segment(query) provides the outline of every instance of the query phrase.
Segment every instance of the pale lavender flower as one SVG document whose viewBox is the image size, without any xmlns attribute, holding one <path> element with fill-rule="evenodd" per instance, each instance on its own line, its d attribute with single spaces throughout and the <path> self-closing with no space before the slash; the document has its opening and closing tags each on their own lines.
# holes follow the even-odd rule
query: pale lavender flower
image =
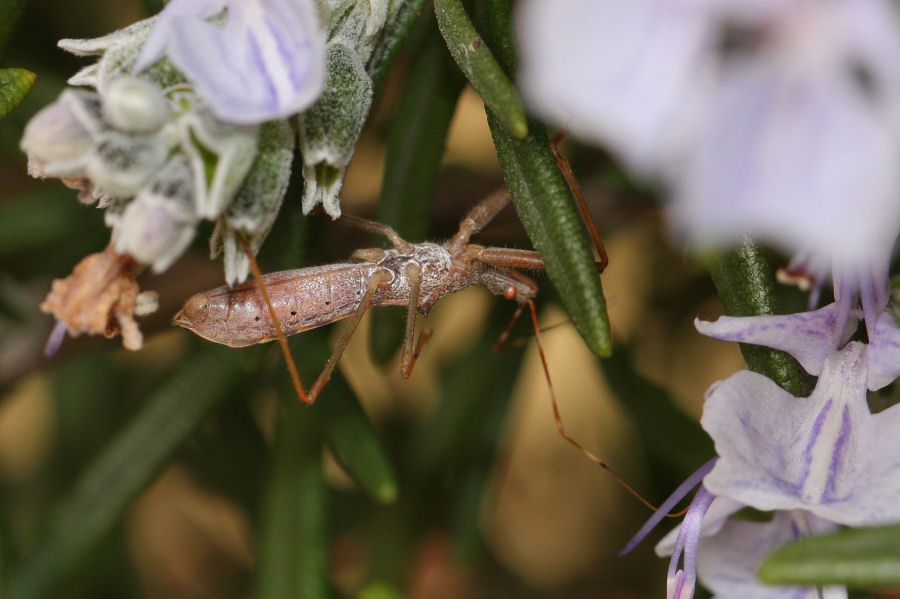
<svg viewBox="0 0 900 599">
<path fill-rule="evenodd" d="M 714 497 L 701 523 L 689 522 L 687 516 L 682 524 L 669 533 L 655 548 L 660 556 L 673 555 L 673 562 L 677 557 L 679 540 L 687 535 L 696 546 L 696 575 L 702 583 L 718 599 L 729 599 L 737 597 L 744 599 L 846 599 L 848 593 L 844 587 L 830 586 L 821 589 L 811 586 L 773 586 L 762 583 L 756 574 L 762 560 L 776 548 L 803 537 L 835 530 L 839 526 L 800 510 L 776 511 L 768 522 L 754 522 L 730 517 L 745 506 L 726 497 Z M 709 492 L 702 488 L 697 494 L 706 504 L 713 497 Z M 684 585 L 681 595 L 670 593 L 670 597 L 688 598 L 692 589 Z M 670 577 L 676 584 L 673 590 L 678 590 L 677 583 L 679 579 Z M 681 578 L 688 578 L 692 574 L 685 572 Z M 698 503 L 695 498 L 692 508 Z"/>
<path fill-rule="evenodd" d="M 842 349 L 830 352 L 821 366 L 817 386 L 809 398 L 795 398 L 763 375 L 744 370 L 708 389 L 701 424 L 714 440 L 718 457 L 699 470 L 680 487 L 626 547 L 628 551 L 702 478 L 702 484 L 681 526 L 659 545 L 657 552 L 672 555 L 669 571 L 668 598 L 691 598 L 697 577 L 719 597 L 817 597 L 806 587 L 765 587 L 755 579 L 756 566 L 767 553 L 790 540 L 834 529 L 837 525 L 858 526 L 876 525 L 900 520 L 900 444 L 896 443 L 896 431 L 900 425 L 900 406 L 894 406 L 875 415 L 869 411 L 866 392 L 871 383 L 873 364 L 900 364 L 900 342 L 865 344 L 851 341 Z M 736 521 L 727 517 L 745 506 L 774 513 L 772 520 L 765 524 Z M 820 322 L 828 322 L 828 309 L 810 318 L 810 329 L 821 330 Z M 825 588 L 825 597 L 846 597 L 843 588 Z M 782 336 L 783 330 L 763 324 L 772 336 Z"/>
<path fill-rule="evenodd" d="M 521 84 L 532 108 L 579 136 L 606 145 L 642 174 L 657 174 L 663 164 L 669 161 L 672 148 L 681 145 L 684 131 L 691 129 L 692 118 L 705 89 L 704 73 L 705 51 L 714 41 L 714 21 L 709 9 L 714 0 L 531 0 L 522 3 L 517 18 L 522 54 Z"/>
<path fill-rule="evenodd" d="M 723 316 L 714 322 L 695 320 L 695 326 L 702 334 L 719 339 L 765 346 L 784 351 L 792 355 L 808 373 L 817 376 L 822 373 L 827 359 L 854 334 L 862 314 L 855 310 L 845 313 L 844 308 L 848 302 L 830 304 L 814 311 L 794 314 L 745 317 L 735 317 Z M 900 330 L 890 315 L 883 310 L 866 319 L 869 341 L 865 355 L 866 386 L 873 391 L 884 387 L 900 376 Z"/>
<path fill-rule="evenodd" d="M 900 520 L 900 445 L 896 441 L 896 432 L 900 426 L 900 406 L 895 406 L 874 415 L 869 412 L 866 395 L 870 352 L 886 351 L 893 363 L 900 361 L 900 351 L 895 347 L 875 347 L 852 342 L 827 357 L 815 389 L 809 398 L 795 398 L 766 377 L 749 371 L 742 371 L 715 385 L 708 391 L 701 424 L 714 440 L 719 459 L 703 483 L 711 493 L 728 497 L 759 510 L 803 510 L 828 521 L 851 526 L 876 525 Z"/>
<path fill-rule="evenodd" d="M 523 3 L 519 21 L 523 55 L 522 84 L 535 109 L 576 134 L 602 143 L 642 174 L 652 174 L 667 183 L 673 195 L 670 210 L 675 229 L 693 242 L 729 242 L 746 232 L 791 252 L 806 252 L 816 263 L 845 274 L 868 270 L 889 254 L 900 226 L 900 172 L 894 167 L 900 160 L 900 28 L 895 8 L 889 0 L 631 0 L 533 0 Z"/>
<path fill-rule="evenodd" d="M 184 73 L 216 116 L 224 121 L 239 124 L 256 124 L 293 115 L 307 108 L 321 94 L 325 75 L 325 37 L 319 26 L 316 8 L 312 0 L 171 0 L 161 13 L 134 65 L 134 72 L 138 73 L 166 56 Z M 224 26 L 215 19 L 222 11 L 226 11 Z"/>
</svg>

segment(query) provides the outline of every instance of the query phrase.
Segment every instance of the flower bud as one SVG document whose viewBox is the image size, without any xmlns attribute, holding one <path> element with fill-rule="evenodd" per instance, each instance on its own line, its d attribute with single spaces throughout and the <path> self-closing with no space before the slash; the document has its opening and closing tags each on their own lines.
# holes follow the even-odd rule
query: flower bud
<svg viewBox="0 0 900 599">
<path fill-rule="evenodd" d="M 161 169 L 147 188 L 139 193 L 126 207 L 114 232 L 116 251 L 129 254 L 142 263 L 150 264 L 155 272 L 161 272 L 177 259 L 193 239 L 197 220 L 193 210 L 193 178 L 190 167 L 182 156 L 176 155 Z"/>
<path fill-rule="evenodd" d="M 289 182 L 295 142 L 293 130 L 287 121 L 273 121 L 261 125 L 258 152 L 246 180 L 224 215 L 218 222 L 210 240 L 211 259 L 223 254 L 226 282 L 230 285 L 244 281 L 249 273 L 249 261 L 235 233 L 239 233 L 248 241 L 254 254 L 264 241 L 276 218 Z"/>
<path fill-rule="evenodd" d="M 161 167 L 166 160 L 169 148 L 156 137 L 130 135 L 113 131 L 109 131 L 99 136 L 87 162 L 86 168 L 89 179 L 104 192 L 117 197 L 128 197 L 136 195 L 153 174 Z"/>
<path fill-rule="evenodd" d="M 30 165 L 29 169 L 33 176 L 50 177 L 70 177 L 83 175 L 86 162 L 92 148 L 94 135 L 101 129 L 100 116 L 100 99 L 95 93 L 77 90 L 66 90 L 60 96 L 58 100 L 38 112 L 27 124 L 20 145 L 21 149 L 28 155 Z"/>
<path fill-rule="evenodd" d="M 166 100 L 160 88 L 147 80 L 131 77 L 125 77 L 111 82 L 103 95 L 103 104 L 102 109 L 105 120 L 114 127 L 127 132 L 150 132 L 159 129 L 165 121 L 170 111 Z"/>
<path fill-rule="evenodd" d="M 300 128 L 299 138 L 304 164 L 303 170 L 305 185 L 302 205 L 304 213 L 308 213 L 315 205 L 321 203 L 328 214 L 334 218 L 340 216 L 339 194 L 345 170 L 351 159 L 360 133 L 369 113 L 372 97 L 372 82 L 356 52 L 343 44 L 333 43 L 328 45 L 328 75 L 325 91 L 310 109 L 298 116 Z"/>
</svg>

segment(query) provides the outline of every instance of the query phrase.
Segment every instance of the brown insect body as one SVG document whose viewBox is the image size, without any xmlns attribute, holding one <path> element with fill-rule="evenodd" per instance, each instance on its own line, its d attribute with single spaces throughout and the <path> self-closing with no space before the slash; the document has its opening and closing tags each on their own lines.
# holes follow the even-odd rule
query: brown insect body
<svg viewBox="0 0 900 599">
<path fill-rule="evenodd" d="M 370 280 L 378 273 L 386 273 L 386 282 L 379 284 L 369 306 L 408 305 L 412 296 L 408 268 L 418 269 L 419 287 L 416 309 L 425 316 L 441 297 L 479 283 L 484 284 L 495 294 L 508 296 L 521 302 L 533 298 L 537 291 L 537 285 L 526 277 L 489 266 L 478 257 L 486 249 L 478 245 L 456 243 L 452 240 L 443 245 L 428 243 L 409 244 L 401 249 L 366 249 L 355 252 L 351 258 L 360 262 L 334 264 L 270 273 L 262 276 L 275 312 L 285 334 L 289 335 L 321 326 L 349 316 L 358 311 Z M 233 347 L 242 347 L 276 339 L 277 333 L 257 284 L 249 281 L 232 289 L 225 286 L 193 295 L 174 319 L 175 323 L 211 341 Z"/>
</svg>

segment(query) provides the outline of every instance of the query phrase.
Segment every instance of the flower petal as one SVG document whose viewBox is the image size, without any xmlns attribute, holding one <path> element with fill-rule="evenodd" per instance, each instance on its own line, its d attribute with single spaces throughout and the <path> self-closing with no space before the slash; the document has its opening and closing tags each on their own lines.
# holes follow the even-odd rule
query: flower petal
<svg viewBox="0 0 900 599">
<path fill-rule="evenodd" d="M 769 586 L 759 581 L 756 574 L 759 565 L 763 558 L 774 549 L 804 535 L 800 529 L 811 529 L 816 533 L 834 530 L 837 526 L 800 511 L 780 511 L 775 513 L 771 521 L 763 523 L 731 519 L 726 522 L 719 533 L 702 541 L 698 557 L 698 574 L 701 581 L 717 598 L 770 599 L 846 599 L 847 591 L 842 587 L 825 587 L 821 596 L 815 587 L 785 586 Z"/>
<path fill-rule="evenodd" d="M 701 55 L 712 34 L 704 3 L 693 0 L 564 0 L 532 0 L 522 4 L 517 21 L 523 54 L 521 83 L 526 95 L 537 110 L 578 135 L 607 145 L 639 171 L 654 171 L 662 155 L 668 154 L 678 131 L 690 121 L 688 108 L 698 106 L 690 99 L 702 86 Z"/>
<path fill-rule="evenodd" d="M 707 322 L 695 318 L 695 326 L 700 333 L 718 339 L 765 346 L 785 351 L 795 357 L 804 369 L 811 374 L 818 375 L 827 356 L 837 345 L 840 335 L 836 339 L 833 330 L 838 310 L 834 303 L 814 311 L 787 315 L 736 317 L 723 316 L 714 322 Z"/>
<path fill-rule="evenodd" d="M 877 390 L 893 382 L 900 374 L 900 331 L 889 314 L 883 312 L 877 320 L 874 337 L 870 339 L 868 354 L 868 375 L 867 384 L 869 389 Z"/>
<path fill-rule="evenodd" d="M 766 60 L 759 57 L 723 68 L 721 87 L 710 110 L 710 117 L 684 167 L 672 174 L 677 186 L 671 212 L 677 228 L 701 242 L 729 242 L 745 232 L 775 244 L 788 251 L 810 251 L 838 264 L 856 267 L 869 263 L 872 253 L 892 244 L 900 225 L 900 204 L 894 200 L 900 179 L 894 166 L 900 159 L 900 149 L 893 134 L 892 119 L 873 109 L 871 101 L 853 85 L 852 78 L 836 66 L 800 68 L 790 61 L 802 59 L 793 55 Z"/>
<path fill-rule="evenodd" d="M 204 20 L 210 10 L 224 2 L 205 1 L 198 13 L 190 15 L 180 12 L 158 23 L 148 43 L 147 58 L 142 52 L 136 66 L 143 67 L 159 55 L 157 33 L 162 28 L 164 32 L 166 52 L 179 69 L 192 81 L 198 94 L 207 102 L 213 112 L 224 121 L 240 124 L 253 124 L 293 115 L 310 105 L 321 92 L 324 79 L 324 35 L 319 29 L 315 8 L 308 0 L 256 0 L 228 1 L 228 22 L 222 27 Z"/>
</svg>

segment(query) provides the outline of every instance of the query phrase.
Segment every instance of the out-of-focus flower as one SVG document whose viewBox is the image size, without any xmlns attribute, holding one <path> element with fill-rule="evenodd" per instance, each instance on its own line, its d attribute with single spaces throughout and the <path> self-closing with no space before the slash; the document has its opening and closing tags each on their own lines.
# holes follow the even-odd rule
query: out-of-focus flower
<svg viewBox="0 0 900 599">
<path fill-rule="evenodd" d="M 198 94 L 217 117 L 228 123 L 255 124 L 291 116 L 307 108 L 321 93 L 325 77 L 325 37 L 320 28 L 313 0 L 171 0 L 158 17 L 134 64 L 134 72 L 139 73 L 165 56 L 187 77 Z"/>
<path fill-rule="evenodd" d="M 143 337 L 133 316 L 154 312 L 156 308 L 156 295 L 152 292 L 140 292 L 133 273 L 138 264 L 130 255 L 117 253 L 112 244 L 102 252 L 89 255 L 76 265 L 70 277 L 55 280 L 50 293 L 40 307 L 43 311 L 54 315 L 59 322 L 44 351 L 51 356 L 55 352 L 66 330 L 73 337 L 82 333 L 101 334 L 110 338 L 121 331 L 124 347 L 135 350 L 142 346 Z"/>
<path fill-rule="evenodd" d="M 521 3 L 517 18 L 522 57 L 521 84 L 531 107 L 579 136 L 609 147 L 642 175 L 656 175 L 670 159 L 673 148 L 682 145 L 682 134 L 692 129 L 705 85 L 704 64 L 708 60 L 706 52 L 715 37 L 711 0 L 635 0 L 627 2 L 611 0 L 529 0 Z"/>
<path fill-rule="evenodd" d="M 889 0 L 775 0 L 764 2 L 729 0 L 596 0 L 532 0 L 523 4 L 519 20 L 523 54 L 522 84 L 535 109 L 578 134 L 606 145 L 640 173 L 654 175 L 669 184 L 673 198 L 670 212 L 677 230 L 696 242 L 727 242 L 746 232 L 793 252 L 807 252 L 819 262 L 848 275 L 880 263 L 889 254 L 900 227 L 900 175 L 895 167 L 900 157 L 900 28 L 895 8 Z"/>
</svg>

